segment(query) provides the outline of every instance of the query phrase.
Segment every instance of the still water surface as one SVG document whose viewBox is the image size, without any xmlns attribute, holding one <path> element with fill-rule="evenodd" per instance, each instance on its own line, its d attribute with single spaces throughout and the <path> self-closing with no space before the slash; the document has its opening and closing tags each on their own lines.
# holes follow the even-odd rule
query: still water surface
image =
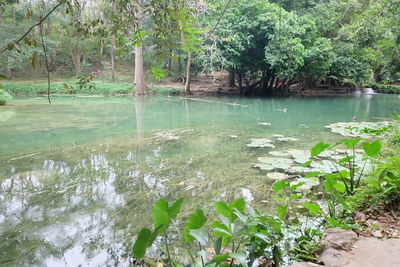
<svg viewBox="0 0 400 267">
<path fill-rule="evenodd" d="M 251 167 L 258 157 L 268 153 L 269 148 L 250 148 L 246 146 L 250 138 L 271 138 L 271 134 L 281 134 L 300 139 L 294 143 L 276 143 L 276 150 L 291 148 L 308 149 L 319 141 L 333 142 L 341 138 L 323 127 L 328 124 L 341 121 L 350 121 L 353 115 L 360 121 L 378 121 L 386 119 L 394 112 L 400 112 L 400 97 L 388 95 L 361 95 L 357 96 L 272 98 L 262 99 L 206 97 L 195 101 L 177 97 L 150 97 L 142 98 L 120 97 L 89 98 L 79 97 L 53 97 L 53 104 L 49 105 L 44 98 L 17 98 L 8 106 L 0 108 L 0 266 L 81 266 L 129 265 L 129 250 L 135 231 L 148 224 L 152 204 L 161 196 L 172 200 L 185 196 L 184 213 L 188 213 L 198 207 L 210 210 L 214 200 L 230 200 L 243 196 L 257 208 L 267 210 L 271 182 L 265 173 Z M 270 122 L 271 126 L 258 125 L 261 122 Z"/>
</svg>

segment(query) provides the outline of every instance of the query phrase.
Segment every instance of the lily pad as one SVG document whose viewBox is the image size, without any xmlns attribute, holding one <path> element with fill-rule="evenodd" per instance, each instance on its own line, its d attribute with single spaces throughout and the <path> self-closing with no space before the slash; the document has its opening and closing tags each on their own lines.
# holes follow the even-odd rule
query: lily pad
<svg viewBox="0 0 400 267">
<path fill-rule="evenodd" d="M 289 176 L 287 174 L 279 172 L 271 172 L 267 174 L 267 177 L 274 180 L 280 180 L 287 179 Z"/>
<path fill-rule="evenodd" d="M 267 122 L 259 122 L 258 125 L 267 126 L 271 126 L 271 123 Z"/>
<path fill-rule="evenodd" d="M 277 140 L 281 142 L 287 142 L 298 141 L 299 139 L 288 137 L 278 137 Z"/>
<path fill-rule="evenodd" d="M 260 163 L 255 165 L 255 167 L 257 167 L 261 169 L 262 170 L 275 170 L 273 169 L 285 170 L 289 168 L 290 168 L 293 163 L 294 162 L 290 159 L 286 158 L 264 157 L 259 157 L 258 160 Z"/>
<path fill-rule="evenodd" d="M 337 133 L 343 136 L 348 137 L 360 137 L 365 138 L 380 137 L 380 136 L 370 132 L 368 133 L 364 131 L 367 130 L 376 130 L 390 126 L 394 126 L 394 123 L 386 121 L 381 121 L 383 122 L 343 122 L 333 123 L 326 126 L 325 127 L 330 129 L 333 133 Z"/>
<path fill-rule="evenodd" d="M 272 140 L 264 138 L 265 139 L 251 139 L 251 143 L 247 144 L 248 147 L 264 148 L 265 147 L 274 148 L 276 147 L 272 144 L 273 142 Z"/>
<path fill-rule="evenodd" d="M 289 152 L 283 151 L 271 151 L 269 152 L 268 153 L 268 154 L 279 157 L 288 157 L 291 156 L 287 153 Z"/>
<path fill-rule="evenodd" d="M 277 138 L 281 138 L 286 137 L 284 135 L 278 134 L 273 134 L 272 137 Z"/>
<path fill-rule="evenodd" d="M 297 190 L 304 191 L 308 191 L 312 189 L 314 187 L 319 185 L 320 183 L 318 177 L 312 177 L 310 178 L 298 178 L 297 180 L 290 182 L 290 184 L 291 186 L 296 185 L 300 183 L 304 183 L 304 184 L 298 187 Z"/>
</svg>

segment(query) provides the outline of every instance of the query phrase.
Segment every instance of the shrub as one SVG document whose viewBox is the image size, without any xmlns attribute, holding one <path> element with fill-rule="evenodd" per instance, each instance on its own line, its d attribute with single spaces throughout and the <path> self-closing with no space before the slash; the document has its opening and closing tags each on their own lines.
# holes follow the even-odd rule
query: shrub
<svg viewBox="0 0 400 267">
<path fill-rule="evenodd" d="M 2 89 L 0 89 L 0 105 L 4 105 L 9 101 L 11 100 L 11 95 L 6 91 Z"/>
</svg>

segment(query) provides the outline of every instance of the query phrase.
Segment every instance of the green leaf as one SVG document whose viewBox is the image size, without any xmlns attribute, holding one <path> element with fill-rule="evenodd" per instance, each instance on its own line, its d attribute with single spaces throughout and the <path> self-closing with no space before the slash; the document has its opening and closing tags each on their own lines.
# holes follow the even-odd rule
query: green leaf
<svg viewBox="0 0 400 267">
<path fill-rule="evenodd" d="M 153 233 L 147 228 L 142 228 L 132 248 L 132 252 L 135 258 L 135 259 L 139 260 L 143 258 L 145 254 L 147 248 L 151 246 L 153 243 L 156 237 L 157 237 L 158 232 L 156 229 Z"/>
<path fill-rule="evenodd" d="M 198 229 L 191 229 L 189 232 L 189 234 L 193 237 L 203 246 L 207 246 L 208 244 L 208 233 L 205 227 L 202 227 Z"/>
<path fill-rule="evenodd" d="M 235 208 L 241 212 L 242 213 L 246 212 L 245 211 L 245 208 L 246 204 L 244 198 L 240 198 L 235 200 L 230 204 L 230 206 L 232 209 Z"/>
<path fill-rule="evenodd" d="M 356 157 L 354 156 L 347 156 L 343 158 L 338 161 L 339 164 L 342 164 L 346 162 L 352 162 L 350 161 Z"/>
<path fill-rule="evenodd" d="M 324 151 L 330 147 L 330 145 L 323 142 L 321 142 L 317 144 L 311 149 L 311 156 L 313 157 L 317 156 Z"/>
<path fill-rule="evenodd" d="M 379 154 L 382 145 L 380 141 L 378 141 L 378 140 L 374 142 L 370 144 L 371 143 L 363 142 L 362 145 L 364 152 L 365 150 L 366 155 L 370 157 L 374 157 Z"/>
<path fill-rule="evenodd" d="M 176 200 L 171 206 L 168 211 L 170 219 L 175 219 L 178 214 L 179 213 L 184 200 L 185 199 L 181 198 L 177 200 Z"/>
<path fill-rule="evenodd" d="M 274 183 L 272 189 L 274 190 L 272 191 L 276 193 L 278 192 L 284 188 L 286 188 L 290 186 L 290 184 L 288 182 L 284 181 L 279 181 Z"/>
<path fill-rule="evenodd" d="M 160 232 L 164 232 L 167 227 L 168 227 L 170 223 L 169 212 L 168 204 L 167 200 L 166 200 L 162 198 L 156 202 L 153 208 L 152 214 L 153 224 L 155 228 L 159 228 L 160 226 Z"/>
<path fill-rule="evenodd" d="M 310 160 L 306 162 L 303 164 L 303 167 L 308 167 L 312 162 L 312 160 Z"/>
<path fill-rule="evenodd" d="M 332 186 L 338 191 L 338 192 L 343 193 L 346 191 L 345 185 L 341 183 L 337 183 Z"/>
<path fill-rule="evenodd" d="M 231 210 L 225 202 L 220 201 L 215 203 L 215 208 L 218 213 L 223 216 L 229 219 L 231 219 L 232 215 L 232 211 Z"/>
<path fill-rule="evenodd" d="M 288 208 L 288 206 L 287 205 L 283 206 L 284 205 L 278 205 L 276 208 L 276 209 L 278 216 L 281 220 L 285 220 L 287 214 Z"/>
<path fill-rule="evenodd" d="M 316 214 L 318 214 L 322 212 L 320 206 L 318 204 L 314 203 L 300 203 L 310 212 Z"/>
<path fill-rule="evenodd" d="M 222 255 L 218 255 L 214 256 L 213 260 L 217 263 L 225 262 L 229 257 L 229 253 L 226 253 Z"/>
<path fill-rule="evenodd" d="M 190 217 L 183 230 L 183 236 L 186 242 L 192 242 L 194 239 L 192 235 L 190 235 L 190 230 L 197 229 L 199 229 L 204 226 L 205 223 L 207 219 L 206 218 L 202 210 L 201 209 L 197 209 Z"/>
<path fill-rule="evenodd" d="M 221 254 L 222 242 L 222 237 L 219 237 L 214 243 L 214 250 L 216 255 L 220 255 Z"/>
<path fill-rule="evenodd" d="M 344 146 L 348 149 L 354 148 L 361 140 L 361 138 L 357 138 L 355 139 L 349 139 L 343 140 L 343 142 Z"/>
</svg>

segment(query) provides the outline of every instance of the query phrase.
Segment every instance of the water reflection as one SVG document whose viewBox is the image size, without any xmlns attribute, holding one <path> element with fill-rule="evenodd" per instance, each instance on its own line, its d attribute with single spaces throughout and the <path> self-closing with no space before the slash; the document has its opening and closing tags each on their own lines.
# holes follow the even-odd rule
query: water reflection
<svg viewBox="0 0 400 267">
<path fill-rule="evenodd" d="M 195 101 L 178 98 L 135 98 L 135 108 L 131 99 L 103 99 L 98 102 L 75 100 L 62 104 L 62 113 L 69 113 L 73 119 L 73 127 L 66 127 L 62 115 L 54 125 L 46 114 L 54 114 L 59 105 L 41 107 L 36 110 L 43 116 L 36 125 L 37 114 L 31 114 L 36 105 L 15 110 L 15 120 L 7 120 L 0 129 L 0 243 L 0 265 L 11 265 L 83 266 L 129 265 L 131 240 L 138 228 L 146 226 L 150 218 L 150 207 L 160 197 L 171 199 L 186 197 L 184 211 L 188 213 L 197 207 L 211 208 L 210 200 L 230 200 L 242 196 L 258 208 L 268 209 L 263 203 L 269 200 L 271 183 L 262 172 L 251 167 L 267 150 L 251 150 L 246 145 L 250 138 L 265 138 L 277 133 L 301 139 L 293 144 L 277 144 L 277 149 L 295 148 L 308 148 L 316 133 L 318 138 L 328 142 L 336 140 L 337 136 L 329 133 L 323 126 L 330 123 L 350 120 L 354 114 L 361 120 L 387 115 L 398 108 L 398 99 L 375 96 L 355 98 L 257 99 L 208 98 L 209 101 L 240 103 L 244 107 Z M 271 128 L 260 126 L 257 122 L 272 122 Z M 48 130 L 45 134 L 41 127 L 48 123 Z M 156 136 L 160 132 L 169 134 Z M 287 109 L 286 113 L 277 109 Z M 86 126 L 80 125 L 89 122 Z"/>
</svg>

